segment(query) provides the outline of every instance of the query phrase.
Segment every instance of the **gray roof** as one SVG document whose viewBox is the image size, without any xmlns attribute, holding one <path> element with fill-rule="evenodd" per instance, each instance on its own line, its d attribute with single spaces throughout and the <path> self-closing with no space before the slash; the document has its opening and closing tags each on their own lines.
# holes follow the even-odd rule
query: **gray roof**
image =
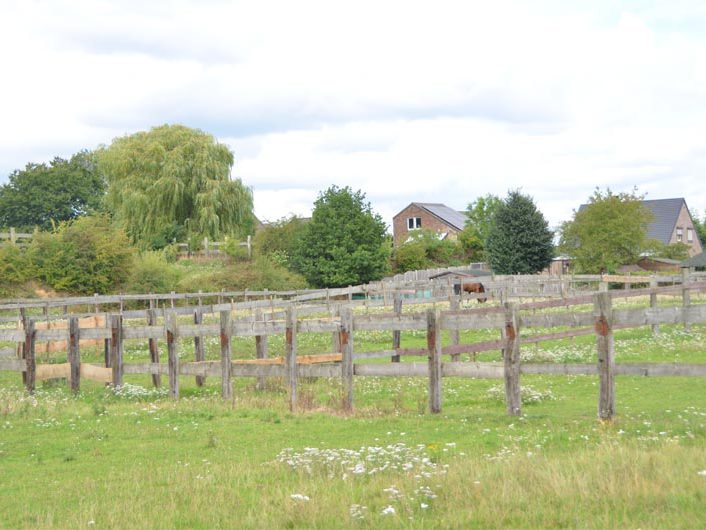
<svg viewBox="0 0 706 530">
<path fill-rule="evenodd" d="M 682 198 L 672 198 L 670 199 L 648 200 L 641 201 L 643 205 L 652 213 L 653 218 L 648 226 L 647 235 L 649 238 L 656 239 L 665 244 L 669 244 L 675 229 L 678 217 L 682 207 L 686 201 Z M 583 210 L 587 205 L 583 204 L 579 207 L 579 211 Z"/>
<path fill-rule="evenodd" d="M 492 276 L 492 272 L 478 269 L 470 269 L 462 271 L 445 271 L 428 277 L 431 280 L 441 278 L 448 276 L 465 277 L 471 277 Z"/>
<path fill-rule="evenodd" d="M 425 209 L 449 225 L 459 230 L 463 230 L 467 218 L 465 214 L 452 209 L 441 203 L 422 203 L 416 202 L 412 204 Z"/>
<path fill-rule="evenodd" d="M 702 252 L 702 253 L 694 256 L 682 262 L 681 263 L 681 267 L 685 268 L 692 267 L 706 267 L 706 252 Z"/>
</svg>

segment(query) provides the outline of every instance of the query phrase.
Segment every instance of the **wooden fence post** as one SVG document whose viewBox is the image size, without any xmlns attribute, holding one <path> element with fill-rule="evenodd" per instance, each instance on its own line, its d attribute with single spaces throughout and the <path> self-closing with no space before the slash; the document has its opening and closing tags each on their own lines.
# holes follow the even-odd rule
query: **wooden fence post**
<svg viewBox="0 0 706 530">
<path fill-rule="evenodd" d="M 402 313 L 402 308 L 403 300 L 400 292 L 395 292 L 393 298 L 393 307 L 395 314 L 398 318 Z M 393 330 L 392 349 L 396 351 L 401 347 L 401 330 Z M 396 354 L 391 357 L 391 362 L 400 362 L 400 355 Z"/>
<path fill-rule="evenodd" d="M 110 341 L 110 363 L 112 370 L 112 383 L 115 388 L 120 388 L 123 384 L 123 349 L 122 326 L 123 319 L 122 314 L 111 314 L 110 319 L 111 338 Z"/>
<path fill-rule="evenodd" d="M 69 317 L 68 336 L 68 359 L 70 366 L 70 386 L 73 393 L 76 394 L 80 391 L 80 364 L 79 321 L 78 317 Z"/>
<path fill-rule="evenodd" d="M 332 352 L 337 353 L 342 353 L 342 348 L 340 330 L 332 333 Z M 335 305 L 330 311 L 331 318 L 341 317 L 341 308 L 339 305 Z"/>
<path fill-rule="evenodd" d="M 449 305 L 450 311 L 459 311 L 459 300 L 453 291 L 449 295 Z M 454 329 L 449 331 L 450 337 L 450 345 L 460 345 L 460 333 L 458 329 Z M 456 353 L 451 355 L 452 362 L 460 362 L 460 354 Z"/>
<path fill-rule="evenodd" d="M 156 338 L 149 338 L 148 343 L 151 363 L 159 364 L 160 360 L 159 350 Z M 147 322 L 149 326 L 157 326 L 157 316 L 156 311 L 154 308 L 154 300 L 150 299 L 150 309 L 147 310 Z M 152 379 L 153 385 L 157 388 L 161 387 L 161 374 L 152 374 Z"/>
<path fill-rule="evenodd" d="M 170 312 L 165 315 L 165 330 L 167 346 L 168 362 L 169 390 L 169 397 L 176 400 L 179 396 L 179 378 L 178 335 L 178 331 L 177 316 L 175 312 Z"/>
<path fill-rule="evenodd" d="M 595 325 L 599 376 L 600 380 L 600 390 L 598 410 L 599 420 L 611 420 L 615 412 L 614 349 L 614 339 L 612 327 L 612 300 L 608 292 L 594 295 L 594 306 L 597 320 Z"/>
<path fill-rule="evenodd" d="M 268 335 L 258 335 L 255 337 L 256 351 L 256 359 L 264 359 L 268 357 Z M 264 390 L 266 387 L 266 378 L 262 376 L 257 377 L 256 390 Z M 257 309 L 255 317 L 257 321 L 264 321 L 264 316 L 261 309 Z"/>
<path fill-rule="evenodd" d="M 429 380 L 429 408 L 431 413 L 437 413 L 441 412 L 441 381 L 442 377 L 441 368 L 441 340 L 440 317 L 439 312 L 429 308 L 427 311 L 427 338 L 428 358 Z"/>
<path fill-rule="evenodd" d="M 201 362 L 205 361 L 205 356 L 204 341 L 202 335 L 195 335 L 194 340 L 195 362 Z M 193 319 L 195 325 L 201 325 L 203 322 L 203 311 L 201 307 L 194 308 Z M 196 375 L 195 379 L 197 387 L 203 387 L 205 380 L 205 376 Z"/>
<path fill-rule="evenodd" d="M 34 321 L 29 318 L 27 318 L 24 325 L 25 331 L 25 339 L 23 353 L 26 362 L 25 383 L 27 390 L 30 394 L 34 393 L 36 385 L 36 371 L 35 348 L 35 338 L 36 334 Z"/>
<path fill-rule="evenodd" d="M 341 316 L 340 339 L 342 355 L 342 381 L 343 397 L 342 402 L 344 411 L 351 412 L 353 408 L 353 377 L 354 373 L 353 358 L 353 314 L 350 307 L 343 307 L 340 312 Z"/>
<path fill-rule="evenodd" d="M 689 322 L 688 315 L 690 304 L 690 291 L 689 286 L 690 278 L 689 280 L 690 272 L 688 268 L 684 267 L 682 270 L 682 293 L 683 303 L 684 325 L 684 329 L 687 333 L 691 331 L 691 323 Z"/>
<path fill-rule="evenodd" d="M 650 305 L 651 309 L 657 308 L 657 293 L 650 293 Z M 659 336 L 660 332 L 660 328 L 659 324 L 652 324 L 651 328 L 653 336 Z M 650 280 L 650 289 L 656 289 L 658 286 L 658 282 L 656 277 L 652 277 Z"/>
<path fill-rule="evenodd" d="M 232 398 L 232 382 L 231 378 L 232 372 L 232 348 L 231 341 L 232 333 L 231 314 L 230 310 L 220 311 L 220 334 L 221 364 L 222 378 L 221 393 L 223 398 L 228 399 Z"/>
<path fill-rule="evenodd" d="M 503 350 L 504 372 L 504 376 L 507 412 L 511 416 L 519 416 L 521 412 L 520 366 L 520 330 L 519 321 L 516 304 L 505 302 L 505 326 L 503 330 L 504 346 Z"/>
<path fill-rule="evenodd" d="M 295 307 L 289 305 L 286 310 L 285 356 L 285 371 L 288 389 L 289 408 L 292 412 L 296 409 L 297 401 L 297 319 Z"/>
</svg>

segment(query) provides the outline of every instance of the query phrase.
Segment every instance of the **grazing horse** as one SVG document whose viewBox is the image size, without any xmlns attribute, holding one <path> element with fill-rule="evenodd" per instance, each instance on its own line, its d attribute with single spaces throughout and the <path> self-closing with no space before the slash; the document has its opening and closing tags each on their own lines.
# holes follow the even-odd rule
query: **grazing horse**
<svg viewBox="0 0 706 530">
<path fill-rule="evenodd" d="M 484 285 L 478 282 L 473 283 L 462 283 L 462 290 L 467 293 L 485 293 Z M 478 303 L 483 303 L 487 301 L 486 296 L 477 298 Z"/>
</svg>

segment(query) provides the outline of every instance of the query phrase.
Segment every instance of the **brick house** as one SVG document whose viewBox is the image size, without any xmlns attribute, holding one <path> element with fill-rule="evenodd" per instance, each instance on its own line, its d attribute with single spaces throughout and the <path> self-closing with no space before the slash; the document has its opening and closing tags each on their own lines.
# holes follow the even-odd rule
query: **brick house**
<svg viewBox="0 0 706 530">
<path fill-rule="evenodd" d="M 394 246 L 398 246 L 407 241 L 411 232 L 420 229 L 427 229 L 436 232 L 443 239 L 448 238 L 455 239 L 458 233 L 463 230 L 466 219 L 465 213 L 454 210 L 441 203 L 427 203 L 413 202 L 393 217 L 393 236 Z"/>
<path fill-rule="evenodd" d="M 666 245 L 673 244 L 680 242 L 689 245 L 689 255 L 694 256 L 704 251 L 692 218 L 684 198 L 673 198 L 669 199 L 647 200 L 641 202 L 652 214 L 653 218 L 648 227 L 647 238 L 655 239 Z M 579 211 L 588 205 L 580 205 Z"/>
</svg>

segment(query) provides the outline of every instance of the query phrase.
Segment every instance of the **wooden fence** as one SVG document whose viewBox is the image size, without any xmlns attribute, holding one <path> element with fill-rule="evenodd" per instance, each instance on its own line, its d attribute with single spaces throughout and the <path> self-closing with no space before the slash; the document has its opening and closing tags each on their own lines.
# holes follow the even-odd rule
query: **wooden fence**
<svg viewBox="0 0 706 530">
<path fill-rule="evenodd" d="M 195 308 L 193 323 L 180 322 L 176 310 L 150 308 L 145 322 L 137 322 L 123 314 L 110 314 L 106 326 L 82 325 L 78 316 L 68 315 L 66 329 L 39 329 L 32 318 L 25 318 L 23 329 L 0 329 L 0 339 L 21 345 L 20 358 L 0 358 L 0 370 L 21 372 L 28 392 L 33 392 L 38 379 L 65 377 L 75 391 L 79 391 L 81 379 L 93 379 L 121 387 L 125 374 L 151 374 L 155 385 L 161 385 L 161 376 L 168 376 L 170 397 L 179 397 L 179 376 L 196 376 L 198 385 L 207 377 L 219 377 L 223 398 L 232 396 L 232 377 L 256 377 L 260 383 L 269 377 L 283 378 L 286 383 L 290 409 L 296 409 L 298 381 L 302 377 L 341 377 L 344 410 L 352 410 L 354 401 L 353 378 L 368 376 L 425 377 L 429 382 L 429 410 L 436 413 L 442 408 L 442 377 L 501 378 L 505 380 L 507 411 L 511 416 L 521 414 L 520 374 L 575 374 L 598 375 L 600 381 L 598 414 L 601 419 L 611 419 L 615 410 L 615 375 L 670 376 L 706 376 L 706 364 L 616 364 L 614 357 L 614 330 L 649 325 L 657 333 L 659 324 L 681 324 L 686 327 L 706 323 L 706 304 L 691 304 L 690 292 L 706 292 L 706 282 L 680 286 L 616 292 L 602 292 L 571 298 L 524 303 L 506 302 L 500 306 L 457 310 L 457 298 L 451 297 L 449 310 L 428 309 L 422 312 L 401 312 L 401 303 L 395 303 L 395 312 L 380 314 L 355 314 L 345 300 L 337 309 L 337 315 L 307 318 L 308 308 L 291 303 L 284 308 L 284 314 L 266 313 L 254 306 L 252 315 L 239 319 L 230 307 Z M 561 339 L 590 334 L 596 337 L 597 362 L 592 364 L 520 364 L 521 344 Z M 63 364 L 37 364 L 36 345 L 41 341 L 66 340 L 68 362 Z M 355 348 L 355 334 L 363 331 L 391 331 L 392 348 L 381 351 L 360 351 Z M 332 351 L 322 355 L 309 355 L 298 347 L 297 335 L 301 333 L 332 333 Z M 81 363 L 81 340 L 102 340 L 106 345 L 105 366 Z M 150 363 L 125 363 L 123 359 L 124 340 L 142 339 L 148 343 Z M 459 343 L 459 330 L 500 329 L 501 340 L 466 344 Z M 255 359 L 232 360 L 231 344 L 234 336 L 255 338 Z M 460 362 L 460 354 L 500 349 L 504 363 Z M 650 308 L 615 309 L 612 302 L 616 295 L 622 297 L 650 295 Z M 426 348 L 401 348 L 399 334 L 410 330 L 426 330 Z M 268 336 L 285 334 L 285 355 L 280 358 L 268 358 Z M 203 337 L 219 337 L 220 360 L 204 361 Z M 194 362 L 184 362 L 178 351 L 185 343 L 180 338 L 194 339 Z M 676 306 L 658 307 L 657 296 L 680 296 L 682 304 Z M 161 362 L 157 341 L 166 343 L 167 363 Z M 218 314 L 218 323 L 202 323 L 205 312 Z M 398 362 L 402 356 L 427 357 L 425 362 Z M 364 362 L 376 358 L 389 358 L 393 362 L 386 364 Z M 449 344 L 444 346 L 441 339 L 443 330 L 449 331 Z"/>
</svg>

